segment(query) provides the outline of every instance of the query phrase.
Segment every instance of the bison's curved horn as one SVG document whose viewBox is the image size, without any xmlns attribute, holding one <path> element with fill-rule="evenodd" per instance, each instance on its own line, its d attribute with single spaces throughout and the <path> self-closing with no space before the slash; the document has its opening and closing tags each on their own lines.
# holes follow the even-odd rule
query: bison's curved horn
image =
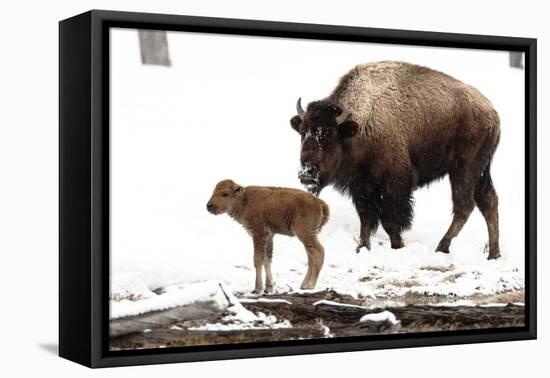
<svg viewBox="0 0 550 378">
<path fill-rule="evenodd" d="M 336 121 L 337 125 L 339 125 L 346 121 L 348 119 L 349 115 L 349 113 L 345 110 L 344 109 L 340 115 L 336 117 Z"/>
<path fill-rule="evenodd" d="M 305 112 L 302 107 L 301 103 L 301 99 L 300 97 L 297 101 L 296 107 L 297 113 L 299 117 L 299 118 L 303 120 L 305 113 Z"/>
</svg>

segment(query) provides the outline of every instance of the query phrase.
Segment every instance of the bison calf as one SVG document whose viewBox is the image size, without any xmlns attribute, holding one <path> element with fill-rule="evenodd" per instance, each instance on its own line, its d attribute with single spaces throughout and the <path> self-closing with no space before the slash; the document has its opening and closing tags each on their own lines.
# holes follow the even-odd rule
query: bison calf
<svg viewBox="0 0 550 378">
<path fill-rule="evenodd" d="M 318 239 L 318 235 L 323 225 L 327 222 L 329 214 L 329 208 L 323 201 L 311 194 L 297 189 L 253 186 L 243 187 L 230 180 L 223 180 L 217 184 L 210 199 L 207 204 L 207 210 L 211 213 L 216 215 L 226 213 L 242 225 L 252 237 L 254 248 L 254 264 L 256 272 L 255 288 L 254 293 L 259 293 L 263 290 L 262 267 L 266 270 L 266 292 L 273 292 L 273 281 L 271 269 L 273 246 L 273 238 L 275 234 L 290 236 L 296 236 L 304 245 L 308 258 L 308 270 L 301 286 L 302 289 L 314 289 L 324 260 L 324 249 Z"/>
</svg>

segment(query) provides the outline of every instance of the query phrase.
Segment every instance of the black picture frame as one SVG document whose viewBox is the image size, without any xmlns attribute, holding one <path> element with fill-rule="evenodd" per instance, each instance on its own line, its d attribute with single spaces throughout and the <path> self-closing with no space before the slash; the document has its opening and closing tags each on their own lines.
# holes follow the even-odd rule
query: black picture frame
<svg viewBox="0 0 550 378">
<path fill-rule="evenodd" d="M 288 355 L 457 344 L 536 339 L 536 329 L 536 87 L 537 39 L 478 35 L 458 34 L 276 22 L 93 10 L 59 22 L 59 157 L 59 213 L 59 356 L 90 367 L 101 367 Z M 315 340 L 298 340 L 279 342 L 123 351 L 108 351 L 109 209 L 109 43 L 108 32 L 111 27 L 273 37 L 444 47 L 514 51 L 525 52 L 525 194 L 525 235 L 526 323 L 525 327 L 414 334 L 400 334 Z"/>
</svg>

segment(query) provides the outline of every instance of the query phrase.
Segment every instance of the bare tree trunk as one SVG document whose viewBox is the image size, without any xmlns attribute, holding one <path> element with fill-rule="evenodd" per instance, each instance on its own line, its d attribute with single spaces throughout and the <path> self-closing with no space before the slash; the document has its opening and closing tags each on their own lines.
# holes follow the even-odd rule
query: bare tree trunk
<svg viewBox="0 0 550 378">
<path fill-rule="evenodd" d="M 167 66 L 171 66 L 166 31 L 138 30 L 142 64 L 158 65 Z"/>
<path fill-rule="evenodd" d="M 523 69 L 523 53 L 521 52 L 510 52 L 509 55 L 510 66 L 515 68 L 519 68 Z"/>
</svg>

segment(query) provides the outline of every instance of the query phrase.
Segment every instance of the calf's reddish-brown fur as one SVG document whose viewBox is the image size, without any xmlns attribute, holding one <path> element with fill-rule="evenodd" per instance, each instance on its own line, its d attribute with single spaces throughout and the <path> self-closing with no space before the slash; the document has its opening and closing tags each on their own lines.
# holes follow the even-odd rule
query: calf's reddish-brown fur
<svg viewBox="0 0 550 378">
<path fill-rule="evenodd" d="M 308 258 L 308 270 L 301 286 L 302 289 L 314 289 L 324 260 L 324 249 L 318 239 L 318 235 L 323 225 L 327 222 L 329 215 L 329 209 L 326 203 L 313 195 L 301 190 L 286 188 L 253 186 L 243 187 L 231 180 L 223 180 L 217 184 L 210 199 L 207 204 L 207 210 L 211 213 L 216 215 L 226 213 L 243 226 L 253 239 L 254 251 L 254 264 L 256 272 L 255 293 L 259 293 L 263 290 L 262 267 L 266 274 L 266 282 L 265 291 L 270 293 L 273 289 L 273 279 L 271 269 L 271 265 L 273 249 L 273 238 L 275 234 L 290 236 L 296 236 L 304 245 Z"/>
</svg>

